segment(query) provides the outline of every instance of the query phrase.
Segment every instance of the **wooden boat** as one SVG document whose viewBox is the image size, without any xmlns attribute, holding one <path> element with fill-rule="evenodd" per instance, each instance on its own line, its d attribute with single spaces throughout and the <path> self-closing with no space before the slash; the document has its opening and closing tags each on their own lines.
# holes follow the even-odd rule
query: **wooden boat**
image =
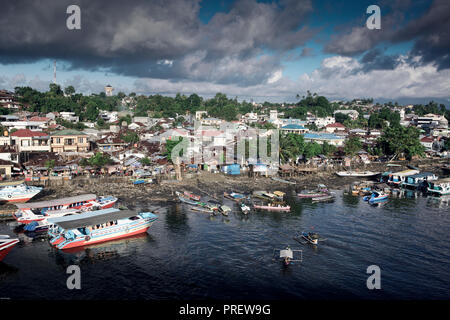
<svg viewBox="0 0 450 320">
<path fill-rule="evenodd" d="M 3 260 L 12 249 L 19 241 L 19 239 L 15 238 L 11 238 L 7 235 L 0 235 L 0 262 Z"/>
<path fill-rule="evenodd" d="M 273 199 L 275 195 L 269 196 L 267 195 L 271 193 L 269 193 L 266 191 L 253 191 L 253 197 L 265 200 L 271 200 Z"/>
<path fill-rule="evenodd" d="M 441 196 L 450 195 L 450 177 L 448 178 L 440 179 L 435 181 L 429 182 L 428 181 L 428 186 L 427 191 L 435 195 Z"/>
<path fill-rule="evenodd" d="M 323 202 L 332 201 L 336 198 L 334 197 L 336 196 L 329 194 L 326 195 L 312 198 L 312 201 L 315 202 Z"/>
<path fill-rule="evenodd" d="M 382 191 L 373 191 L 372 195 L 370 196 L 366 196 L 362 199 L 365 201 L 367 201 L 371 204 L 380 202 L 385 201 L 388 199 L 388 195 L 386 194 Z"/>
<path fill-rule="evenodd" d="M 16 204 L 18 209 L 12 216 L 20 223 L 27 224 L 36 221 L 41 221 L 46 219 L 55 215 L 55 217 L 64 215 L 68 213 L 63 210 L 69 210 L 74 211 L 78 210 L 87 211 L 95 209 L 104 209 L 111 208 L 116 203 L 118 199 L 112 196 L 98 197 L 94 194 L 86 194 L 77 196 L 45 201 L 26 203 L 20 203 Z"/>
<path fill-rule="evenodd" d="M 297 194 L 298 197 L 301 198 L 312 198 L 324 196 L 329 195 L 329 192 L 326 186 L 322 184 L 319 184 L 315 190 L 304 190 Z"/>
<path fill-rule="evenodd" d="M 185 197 L 198 201 L 200 200 L 201 196 L 193 194 L 194 193 L 190 193 L 186 191 L 183 192 L 185 193 L 183 193 Z"/>
<path fill-rule="evenodd" d="M 283 199 L 285 195 L 285 193 L 281 191 L 274 191 L 273 193 L 277 199 L 278 198 L 279 200 L 283 200 Z"/>
<path fill-rule="evenodd" d="M 276 177 L 272 177 L 271 179 L 275 181 L 287 184 L 296 185 L 296 182 L 294 182 L 286 180 Z"/>
<path fill-rule="evenodd" d="M 220 207 L 219 205 L 219 212 L 221 212 L 224 216 L 228 216 L 229 214 L 230 211 L 231 213 L 231 208 L 225 205 L 221 205 Z"/>
<path fill-rule="evenodd" d="M 66 249 L 94 244 L 127 237 L 143 233 L 147 231 L 157 218 L 155 214 L 148 212 L 137 213 L 129 210 L 122 210 L 111 208 L 109 209 L 86 212 L 76 216 L 65 217 L 49 219 L 50 222 L 58 226 L 57 230 L 49 231 L 50 238 L 50 244 L 58 249 Z"/>
<path fill-rule="evenodd" d="M 290 206 L 283 206 L 279 204 L 278 205 L 261 205 L 255 204 L 252 206 L 256 209 L 274 211 L 290 211 Z"/>
<path fill-rule="evenodd" d="M 205 208 L 196 206 L 193 206 L 189 208 L 190 210 L 198 212 L 210 213 L 214 213 L 214 210 L 209 208 Z"/>
<path fill-rule="evenodd" d="M 301 235 L 303 239 L 312 244 L 317 245 L 319 241 L 319 235 L 316 233 L 311 232 L 305 233 L 307 232 L 302 232 L 302 235 Z"/>
<path fill-rule="evenodd" d="M 224 192 L 224 197 L 231 200 L 238 202 L 244 200 L 246 198 L 245 195 L 238 193 L 232 192 L 230 193 Z"/>
<path fill-rule="evenodd" d="M 335 173 L 341 177 L 368 177 L 375 176 L 381 173 L 377 172 L 367 171 L 358 172 L 360 171 L 340 171 Z"/>
</svg>

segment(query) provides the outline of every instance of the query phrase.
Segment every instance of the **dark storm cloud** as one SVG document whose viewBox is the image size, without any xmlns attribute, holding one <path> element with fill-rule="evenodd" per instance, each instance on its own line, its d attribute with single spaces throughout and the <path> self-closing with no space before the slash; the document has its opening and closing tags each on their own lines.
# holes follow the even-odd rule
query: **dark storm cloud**
<svg viewBox="0 0 450 320">
<path fill-rule="evenodd" d="M 279 4 L 258 3 L 254 0 L 241 0 L 232 5 L 230 12 L 216 14 L 207 25 L 201 23 L 198 17 L 200 6 L 200 0 L 149 1 L 143 0 L 128 1 L 48 0 L 37 1 L 17 0 L 2 4 L 0 48 L 0 63 L 6 64 L 35 61 L 48 58 L 66 61 L 68 69 L 106 70 L 120 75 L 172 79 L 210 80 L 220 83 L 237 82 L 247 85 L 265 81 L 280 68 L 280 57 L 282 52 L 303 44 L 313 36 L 314 32 L 305 26 L 307 15 L 312 11 L 311 0 L 282 0 Z M 66 25 L 66 8 L 73 3 L 81 7 L 81 30 L 67 30 Z M 266 49 L 275 53 L 270 56 L 264 53 Z"/>
<path fill-rule="evenodd" d="M 373 70 L 393 70 L 399 65 L 400 61 L 398 55 L 385 55 L 381 49 L 376 48 L 369 51 L 361 58 L 361 63 L 363 64 L 362 71 L 367 72 Z"/>
<path fill-rule="evenodd" d="M 379 44 L 383 42 L 394 44 L 413 40 L 414 44 L 410 53 L 411 59 L 417 64 L 415 57 L 419 58 L 421 64 L 428 63 L 433 63 L 440 69 L 450 68 L 450 24 L 450 1 L 446 0 L 435 0 L 431 4 L 427 11 L 418 18 L 410 21 L 405 25 L 400 27 L 403 15 L 401 11 L 396 11 L 398 8 L 404 10 L 409 1 L 398 1 L 392 4 L 393 11 L 389 14 L 385 16 L 382 15 L 382 26 L 381 30 L 370 30 L 365 27 L 365 22 L 361 20 L 361 26 L 349 29 L 332 37 L 325 47 L 325 51 L 329 53 L 335 53 L 343 55 L 352 56 L 367 52 L 366 61 L 361 60 L 362 63 L 368 62 L 367 70 L 373 69 L 372 66 L 384 65 L 388 67 L 394 63 L 394 57 L 387 57 L 377 58 L 379 62 L 375 62 L 369 59 L 374 52 L 369 52 Z"/>
<path fill-rule="evenodd" d="M 405 28 L 396 33 L 392 39 L 393 42 L 399 42 L 413 40 L 416 40 L 410 54 L 414 56 L 420 56 L 423 63 L 435 62 L 439 70 L 450 68 L 450 1 L 446 0 L 436 0 L 425 14 L 418 19 L 410 22 Z"/>
</svg>

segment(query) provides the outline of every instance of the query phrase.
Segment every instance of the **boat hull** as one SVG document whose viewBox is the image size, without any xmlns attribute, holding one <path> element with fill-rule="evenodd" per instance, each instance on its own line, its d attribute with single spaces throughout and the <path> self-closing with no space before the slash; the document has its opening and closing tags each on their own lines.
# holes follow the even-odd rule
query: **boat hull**
<svg viewBox="0 0 450 320">
<path fill-rule="evenodd" d="M 8 254 L 12 249 L 19 241 L 18 239 L 10 239 L 10 240 L 0 244 L 0 261 L 2 261 Z"/>
<path fill-rule="evenodd" d="M 61 250 L 67 249 L 84 246 L 88 246 L 94 244 L 115 240 L 131 236 L 136 235 L 147 232 L 147 231 L 153 223 L 153 221 L 150 222 L 146 222 L 139 226 L 134 227 L 130 230 L 128 232 L 124 230 L 125 231 L 116 232 L 110 235 L 100 236 L 86 240 L 85 241 L 86 237 L 82 237 L 77 241 L 72 241 L 66 244 L 63 244 L 64 240 L 60 242 L 58 241 L 52 244 Z"/>
<path fill-rule="evenodd" d="M 254 205 L 255 210 L 256 209 L 272 211 L 290 211 L 290 206 L 286 207 L 276 207 L 266 206 Z"/>
</svg>

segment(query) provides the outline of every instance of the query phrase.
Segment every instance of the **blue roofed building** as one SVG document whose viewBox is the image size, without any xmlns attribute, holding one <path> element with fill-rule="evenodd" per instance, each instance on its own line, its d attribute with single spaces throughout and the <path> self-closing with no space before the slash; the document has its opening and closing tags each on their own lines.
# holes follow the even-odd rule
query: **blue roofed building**
<svg viewBox="0 0 450 320">
<path fill-rule="evenodd" d="M 304 127 L 304 126 L 296 124 L 289 124 L 282 127 L 281 130 L 284 133 L 288 133 L 303 134 L 308 132 L 309 130 L 309 129 Z"/>
<path fill-rule="evenodd" d="M 316 142 L 320 144 L 322 144 L 325 142 L 332 145 L 339 146 L 343 146 L 344 144 L 345 139 L 344 137 L 335 135 L 336 134 L 326 133 L 312 132 L 310 133 L 306 133 L 303 135 L 306 142 Z"/>
</svg>

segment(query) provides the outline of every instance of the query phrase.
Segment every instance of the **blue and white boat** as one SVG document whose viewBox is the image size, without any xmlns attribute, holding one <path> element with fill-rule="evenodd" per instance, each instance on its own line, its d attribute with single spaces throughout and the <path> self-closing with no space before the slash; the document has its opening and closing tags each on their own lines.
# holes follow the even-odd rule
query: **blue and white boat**
<svg viewBox="0 0 450 320">
<path fill-rule="evenodd" d="M 424 188 L 428 187 L 428 182 L 437 180 L 438 178 L 436 175 L 430 172 L 423 172 L 417 174 L 411 175 L 406 177 L 405 181 L 403 181 L 400 185 L 401 187 L 406 188 L 410 188 L 417 189 Z"/>
<path fill-rule="evenodd" d="M 364 202 L 365 201 L 367 201 L 371 204 L 380 202 L 385 201 L 388 199 L 388 195 L 381 191 L 373 191 L 371 195 L 363 197 Z"/>
<path fill-rule="evenodd" d="M 51 245 L 59 249 L 66 249 L 94 244 L 127 237 L 143 233 L 147 231 L 150 227 L 158 218 L 155 214 L 148 212 L 137 213 L 129 210 L 121 210 L 113 208 L 108 209 L 86 212 L 79 215 L 48 219 L 48 222 L 55 225 L 53 229 L 48 231 Z"/>
<path fill-rule="evenodd" d="M 15 202 L 25 202 L 29 200 L 35 196 L 42 191 L 43 187 L 30 186 L 26 185 L 24 180 L 19 181 L 15 181 L 7 182 L 0 183 L 0 201 Z"/>
</svg>

